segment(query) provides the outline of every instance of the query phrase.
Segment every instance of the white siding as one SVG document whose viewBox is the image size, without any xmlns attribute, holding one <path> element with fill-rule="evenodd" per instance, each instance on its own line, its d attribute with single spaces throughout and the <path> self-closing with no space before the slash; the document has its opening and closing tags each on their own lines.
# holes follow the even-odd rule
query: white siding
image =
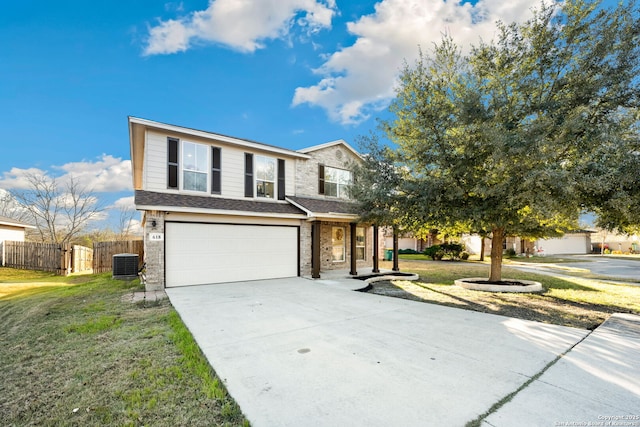
<svg viewBox="0 0 640 427">
<path fill-rule="evenodd" d="M 221 170 L 222 178 L 222 197 L 229 198 L 240 198 L 244 197 L 244 157 L 245 151 L 234 147 L 226 146 L 222 146 L 221 154 L 222 160 Z"/>
<path fill-rule="evenodd" d="M 24 229 L 22 228 L 8 226 L 0 225 L 0 242 L 7 241 L 24 241 Z"/>
<path fill-rule="evenodd" d="M 145 146 L 145 159 L 143 181 L 143 188 L 150 191 L 163 191 L 167 190 L 167 136 L 156 132 L 148 131 Z"/>
<path fill-rule="evenodd" d="M 295 161 L 292 159 L 285 159 L 285 195 L 290 196 L 295 195 L 295 181 L 296 177 L 295 170 Z"/>
<path fill-rule="evenodd" d="M 194 138 L 178 138 L 182 141 L 194 142 L 221 148 L 221 176 L 222 192 L 221 197 L 235 199 L 244 198 L 244 154 L 249 151 L 243 148 L 211 141 L 205 141 Z M 143 189 L 151 191 L 167 192 L 167 134 L 152 131 L 148 131 L 146 140 L 145 161 L 143 180 Z M 295 192 L 295 160 L 285 158 L 285 172 L 286 194 L 292 196 Z M 253 152 L 253 154 L 263 154 L 275 158 L 284 158 L 274 154 Z M 182 182 L 181 175 L 178 182 Z M 168 190 L 174 192 L 176 190 Z M 209 193 L 201 193 L 205 195 Z"/>
</svg>

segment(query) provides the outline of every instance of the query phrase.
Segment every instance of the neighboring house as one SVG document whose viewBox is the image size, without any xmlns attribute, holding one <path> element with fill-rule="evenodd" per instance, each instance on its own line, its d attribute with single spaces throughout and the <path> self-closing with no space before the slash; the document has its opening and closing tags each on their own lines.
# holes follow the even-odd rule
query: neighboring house
<svg viewBox="0 0 640 427">
<path fill-rule="evenodd" d="M 378 246 L 378 234 L 370 224 L 360 223 L 348 197 L 352 179 L 351 166 L 362 159 L 343 139 L 297 151 L 203 131 L 131 117 L 129 123 L 131 155 L 136 208 L 143 213 L 147 289 L 213 283 L 299 276 L 319 277 L 323 271 L 347 269 L 354 275 L 358 269 L 372 271 L 374 247 Z"/>
<path fill-rule="evenodd" d="M 25 241 L 25 230 L 29 228 L 35 228 L 35 227 L 7 217 L 0 216 L 0 265 L 4 265 L 4 241 Z"/>
<path fill-rule="evenodd" d="M 640 253 L 640 238 L 637 234 L 629 235 L 621 234 L 600 229 L 594 232 L 591 237 L 592 245 L 592 253 L 601 253 L 603 247 L 612 251 L 618 251 L 624 253 Z"/>
<path fill-rule="evenodd" d="M 438 239 L 437 233 L 431 233 L 424 239 L 414 237 L 413 233 L 409 232 L 400 232 L 398 236 L 398 250 L 413 250 L 417 252 L 422 252 L 427 248 L 433 245 L 440 244 L 443 242 Z M 385 249 L 393 249 L 393 229 L 390 227 L 384 227 L 383 229 Z"/>
<path fill-rule="evenodd" d="M 508 236 L 503 243 L 503 250 L 513 249 L 517 254 L 546 255 L 575 254 L 587 254 L 592 252 L 592 241 L 591 237 L 592 231 L 584 230 L 579 230 L 556 238 L 539 239 L 531 241 L 517 237 Z M 466 251 L 472 254 L 478 254 L 481 252 L 482 240 L 480 236 L 476 235 L 470 235 L 464 234 L 460 240 L 464 246 Z M 422 251 L 431 245 L 422 240 L 410 236 L 399 238 L 399 249 L 413 249 L 418 251 Z M 488 237 L 484 239 L 485 249 L 485 254 L 490 254 L 492 240 Z M 631 243 L 625 243 L 624 245 L 620 244 L 621 248 L 631 251 L 632 247 Z M 385 244 L 390 247 L 391 237 L 385 236 Z M 439 244 L 439 241 L 433 241 L 433 244 Z"/>
</svg>

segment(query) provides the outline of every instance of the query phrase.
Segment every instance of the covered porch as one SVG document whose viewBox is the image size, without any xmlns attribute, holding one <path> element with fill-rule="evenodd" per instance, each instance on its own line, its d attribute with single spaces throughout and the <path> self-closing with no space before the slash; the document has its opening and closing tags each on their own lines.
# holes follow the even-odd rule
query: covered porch
<svg viewBox="0 0 640 427">
<path fill-rule="evenodd" d="M 353 212 L 353 203 L 348 201 L 294 197 L 290 197 L 286 199 L 307 214 L 307 219 L 302 227 L 300 243 L 301 261 L 301 275 L 317 279 L 341 271 L 347 271 L 350 276 L 380 273 L 379 261 L 383 256 L 385 248 L 380 244 L 384 239 L 381 228 L 373 224 L 361 222 L 359 216 Z M 399 271 L 397 254 L 398 250 L 398 238 L 395 234 L 394 243 L 393 271 Z"/>
</svg>

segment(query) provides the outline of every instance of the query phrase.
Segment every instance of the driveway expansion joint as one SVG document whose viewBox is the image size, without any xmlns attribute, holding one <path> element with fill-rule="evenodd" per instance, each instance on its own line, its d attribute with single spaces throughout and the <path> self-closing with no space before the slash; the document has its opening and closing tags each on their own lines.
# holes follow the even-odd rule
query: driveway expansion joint
<svg viewBox="0 0 640 427">
<path fill-rule="evenodd" d="M 467 423 L 465 427 L 476 427 L 484 423 L 492 425 L 485 421 L 485 419 L 497 411 L 502 407 L 509 402 L 533 383 L 539 379 L 543 374 L 569 353 L 577 346 L 587 339 L 595 330 L 591 331 L 588 331 L 588 333 L 551 361 L 538 372 L 532 376 L 513 392 L 508 394 L 494 404 L 484 413 L 477 418 Z"/>
</svg>

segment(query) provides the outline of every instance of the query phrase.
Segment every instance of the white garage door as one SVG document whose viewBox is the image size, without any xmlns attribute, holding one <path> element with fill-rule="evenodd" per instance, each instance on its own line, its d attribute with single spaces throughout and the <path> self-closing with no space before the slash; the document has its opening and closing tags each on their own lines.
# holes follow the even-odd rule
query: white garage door
<svg viewBox="0 0 640 427">
<path fill-rule="evenodd" d="M 275 278 L 298 276 L 298 227 L 183 223 L 166 223 L 165 236 L 165 261 L 166 287 Z"/>
<path fill-rule="evenodd" d="M 562 237 L 550 239 L 542 239 L 537 242 L 539 247 L 543 249 L 545 254 L 549 255 L 558 254 L 584 254 L 588 253 L 587 244 L 587 238 L 583 235 L 566 235 Z"/>
</svg>

